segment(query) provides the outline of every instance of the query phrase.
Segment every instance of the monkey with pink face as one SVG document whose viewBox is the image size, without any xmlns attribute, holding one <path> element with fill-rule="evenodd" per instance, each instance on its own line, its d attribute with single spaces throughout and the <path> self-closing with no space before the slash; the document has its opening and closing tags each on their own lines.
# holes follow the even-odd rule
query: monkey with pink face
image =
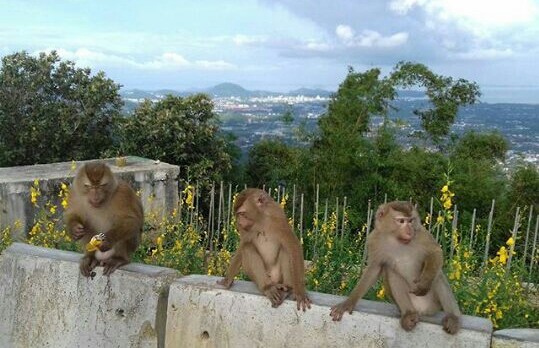
<svg viewBox="0 0 539 348">
<path fill-rule="evenodd" d="M 104 266 L 103 273 L 107 276 L 114 272 L 117 268 L 130 262 L 130 256 L 136 249 L 140 242 L 144 218 L 141 200 L 127 183 L 115 177 L 108 166 L 102 161 L 95 161 L 84 164 L 77 173 L 70 189 L 68 204 L 64 217 L 66 228 L 74 240 L 79 240 L 85 245 L 94 245 L 95 237 L 99 236 L 100 242 L 95 244 L 95 248 L 86 248 L 85 253 L 80 263 L 80 270 L 83 276 L 88 277 L 96 266 L 100 265 Z"/>
<path fill-rule="evenodd" d="M 347 299 L 332 308 L 330 314 L 334 321 L 340 321 L 346 311 L 352 313 L 356 304 L 376 281 L 382 275 L 385 288 L 400 310 L 402 328 L 408 331 L 414 328 L 418 322 L 421 314 L 430 315 L 442 309 L 447 313 L 442 322 L 444 330 L 451 334 L 457 333 L 460 327 L 460 311 L 447 279 L 442 270 L 443 258 L 441 248 L 431 235 L 422 225 L 416 209 L 410 202 L 400 201 L 394 201 L 380 206 L 376 212 L 375 229 L 369 236 L 367 241 L 368 257 L 368 263 L 357 285 Z"/>
<path fill-rule="evenodd" d="M 236 223 L 240 236 L 240 244 L 232 259 L 229 267 L 224 278 L 217 283 L 227 288 L 231 287 L 235 277 L 241 268 L 258 287 L 261 292 L 269 299 L 273 307 L 277 307 L 291 294 L 297 303 L 297 310 L 311 308 L 311 302 L 307 295 L 305 288 L 303 251 L 301 244 L 289 224 L 284 211 L 264 190 L 250 188 L 243 191 L 236 197 L 234 208 Z"/>
</svg>

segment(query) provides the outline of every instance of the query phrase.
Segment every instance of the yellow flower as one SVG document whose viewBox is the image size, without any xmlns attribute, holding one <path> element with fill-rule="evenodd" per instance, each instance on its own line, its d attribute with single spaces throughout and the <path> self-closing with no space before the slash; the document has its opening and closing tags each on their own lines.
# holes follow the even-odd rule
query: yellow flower
<svg viewBox="0 0 539 348">
<path fill-rule="evenodd" d="M 52 205 L 54 206 L 49 207 L 51 208 L 49 209 L 51 214 L 55 214 L 56 212 L 56 206 Z"/>
<path fill-rule="evenodd" d="M 442 216 L 438 216 L 436 222 L 436 223 L 440 224 L 445 222 L 445 218 Z"/>
<path fill-rule="evenodd" d="M 444 209 L 446 209 L 446 210 L 451 208 L 452 206 L 452 204 L 451 199 L 448 199 L 444 201 L 443 204 Z"/>
<path fill-rule="evenodd" d="M 514 239 L 511 237 L 507 240 L 506 244 L 509 246 L 513 246 L 515 243 Z"/>
<path fill-rule="evenodd" d="M 68 204 L 68 203 L 67 199 L 64 198 L 61 202 L 62 207 L 65 209 L 67 208 Z"/>
<path fill-rule="evenodd" d="M 508 252 L 504 246 L 502 246 L 497 253 L 497 254 L 499 257 L 499 262 L 502 264 L 506 264 L 508 257 Z"/>
<path fill-rule="evenodd" d="M 379 291 L 378 291 L 376 296 L 380 299 L 384 299 L 385 295 L 385 290 L 383 286 L 382 286 Z"/>
<path fill-rule="evenodd" d="M 444 193 L 449 191 L 449 188 L 447 184 L 443 186 L 441 190 L 441 192 L 442 192 Z"/>
</svg>

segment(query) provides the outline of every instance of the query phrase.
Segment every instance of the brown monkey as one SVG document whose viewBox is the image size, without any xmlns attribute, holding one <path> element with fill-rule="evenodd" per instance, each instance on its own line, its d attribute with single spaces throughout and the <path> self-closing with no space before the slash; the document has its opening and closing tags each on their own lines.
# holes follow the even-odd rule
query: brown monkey
<svg viewBox="0 0 539 348">
<path fill-rule="evenodd" d="M 284 211 L 264 190 L 250 188 L 243 191 L 237 196 L 234 206 L 234 211 L 236 218 L 236 225 L 240 235 L 240 243 L 224 278 L 217 283 L 226 288 L 230 287 L 241 266 L 250 279 L 255 282 L 260 291 L 268 297 L 274 307 L 279 306 L 285 299 L 291 290 L 296 301 L 298 310 L 309 308 L 311 302 L 305 291 L 303 251 L 300 242 L 291 229 Z"/>
<path fill-rule="evenodd" d="M 85 253 L 80 263 L 81 273 L 85 276 L 90 276 L 92 270 L 99 264 L 104 266 L 103 273 L 108 276 L 119 267 L 130 262 L 130 257 L 140 242 L 144 218 L 141 200 L 127 183 L 115 178 L 108 166 L 103 161 L 95 161 L 84 164 L 77 173 L 70 189 L 69 203 L 64 216 L 66 228 L 74 240 L 81 240 L 84 246 L 96 246 L 86 248 Z M 100 235 L 101 243 L 94 244 L 92 237 Z"/>
<path fill-rule="evenodd" d="M 443 327 L 446 332 L 454 335 L 459 330 L 461 313 L 446 277 L 441 270 L 443 262 L 442 250 L 430 234 L 422 227 L 417 211 L 410 202 L 395 201 L 380 206 L 377 211 L 374 230 L 367 239 L 368 263 L 357 285 L 346 300 L 331 308 L 331 315 L 334 321 L 340 321 L 344 312 L 352 313 L 357 301 L 363 297 L 367 291 L 375 282 L 379 276 L 383 276 L 385 288 L 396 303 L 401 313 L 401 326 L 408 331 L 415 327 L 419 319 L 419 314 L 433 314 L 441 309 L 447 313 L 443 320 Z"/>
</svg>

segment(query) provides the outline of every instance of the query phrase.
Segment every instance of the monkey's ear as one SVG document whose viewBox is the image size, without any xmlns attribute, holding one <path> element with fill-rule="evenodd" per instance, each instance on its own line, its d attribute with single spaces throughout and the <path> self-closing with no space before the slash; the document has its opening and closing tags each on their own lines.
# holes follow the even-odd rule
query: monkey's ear
<svg viewBox="0 0 539 348">
<path fill-rule="evenodd" d="M 387 213 L 388 208 L 386 204 L 382 204 L 377 210 L 376 214 L 376 218 L 379 219 L 380 219 L 386 215 Z"/>
<path fill-rule="evenodd" d="M 258 197 L 256 201 L 257 206 L 262 206 L 266 204 L 270 199 L 269 195 L 266 193 L 261 193 Z"/>
</svg>

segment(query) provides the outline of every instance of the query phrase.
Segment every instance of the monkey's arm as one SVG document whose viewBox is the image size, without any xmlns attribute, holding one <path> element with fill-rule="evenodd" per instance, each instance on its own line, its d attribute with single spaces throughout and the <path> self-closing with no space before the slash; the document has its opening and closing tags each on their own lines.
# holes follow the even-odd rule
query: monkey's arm
<svg viewBox="0 0 539 348">
<path fill-rule="evenodd" d="M 240 246 L 232 258 L 228 269 L 224 278 L 216 282 L 221 285 L 222 285 L 228 289 L 232 284 L 236 275 L 238 274 L 242 261 L 242 254 L 241 249 L 242 251 L 241 244 Z"/>
<path fill-rule="evenodd" d="M 360 279 L 358 283 L 349 296 L 346 300 L 337 305 L 332 307 L 330 315 L 331 315 L 334 321 L 338 321 L 343 317 L 344 312 L 348 312 L 351 314 L 357 302 L 365 295 L 368 290 L 376 281 L 380 275 L 382 268 L 381 263 L 370 263 L 366 268 Z"/>
<path fill-rule="evenodd" d="M 412 288 L 411 292 L 418 296 L 423 296 L 427 294 L 430 290 L 432 286 L 434 279 L 437 277 L 441 270 L 443 265 L 443 257 L 441 248 L 437 244 L 433 243 L 429 246 L 428 252 L 424 259 L 421 273 L 418 279 L 414 280 L 414 284 L 412 284 Z"/>
<path fill-rule="evenodd" d="M 67 232 L 69 233 L 74 240 L 78 240 L 84 237 L 88 234 L 88 235 L 92 232 L 88 228 L 88 226 L 84 226 L 82 217 L 75 211 L 67 211 L 64 215 L 64 219 Z"/>
<path fill-rule="evenodd" d="M 116 220 L 109 231 L 101 231 L 104 233 L 105 237 L 102 244 L 101 250 L 104 251 L 109 247 L 121 241 L 132 239 L 135 234 L 139 233 L 142 229 L 142 220 L 136 216 L 121 216 L 116 218 Z"/>
</svg>

